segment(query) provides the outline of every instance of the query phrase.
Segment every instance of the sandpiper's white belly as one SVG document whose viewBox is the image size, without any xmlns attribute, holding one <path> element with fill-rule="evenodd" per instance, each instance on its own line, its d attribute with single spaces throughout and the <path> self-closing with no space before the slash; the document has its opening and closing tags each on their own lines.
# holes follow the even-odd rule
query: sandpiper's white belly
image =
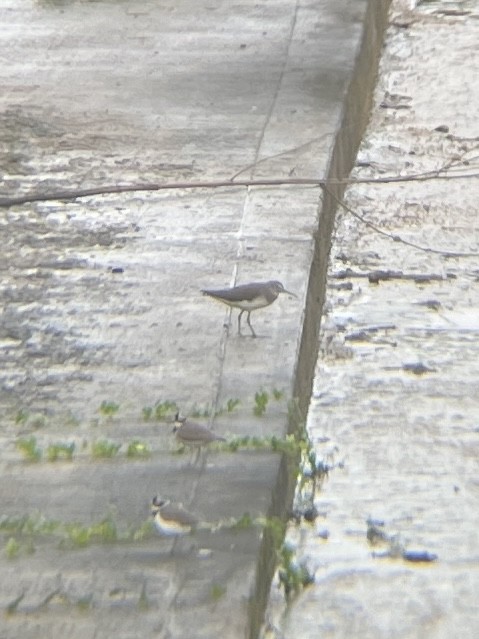
<svg viewBox="0 0 479 639">
<path fill-rule="evenodd" d="M 186 526 L 179 523 L 173 520 L 168 520 L 161 517 L 162 516 L 157 515 L 154 519 L 154 523 L 157 530 L 161 535 L 166 536 L 173 536 L 184 535 L 188 534 L 191 530 L 191 526 Z"/>
<path fill-rule="evenodd" d="M 230 301 L 227 302 L 229 305 L 244 310 L 249 311 L 261 308 L 269 305 L 270 303 L 266 298 L 266 297 L 262 295 L 252 300 L 244 300 L 236 302 Z"/>
</svg>

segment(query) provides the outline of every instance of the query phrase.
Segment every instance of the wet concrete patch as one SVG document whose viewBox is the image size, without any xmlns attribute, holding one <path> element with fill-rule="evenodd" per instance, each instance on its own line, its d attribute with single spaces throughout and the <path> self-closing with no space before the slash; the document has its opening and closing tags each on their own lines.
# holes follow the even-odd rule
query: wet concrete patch
<svg viewBox="0 0 479 639">
<path fill-rule="evenodd" d="M 331 263 L 327 303 L 308 426 L 318 460 L 333 466 L 314 501 L 318 514 L 315 522 L 292 525 L 288 537 L 296 547 L 297 561 L 305 561 L 316 580 L 285 610 L 273 585 L 270 630 L 274 637 L 351 637 L 444 637 L 458 633 L 471 638 L 477 634 L 478 620 L 475 598 L 478 577 L 476 519 L 478 496 L 476 474 L 477 447 L 477 300 L 475 264 L 477 257 L 474 206 L 477 182 L 457 175 L 476 171 L 477 125 L 470 118 L 468 94 L 476 92 L 474 57 L 462 69 L 461 88 L 453 95 L 457 77 L 451 61 L 459 50 L 468 49 L 477 36 L 477 19 L 465 16 L 443 16 L 441 3 L 421 3 L 413 12 L 400 12 L 396 3 L 386 44 L 372 117 L 353 176 L 379 178 L 388 175 L 416 175 L 455 163 L 455 179 L 422 182 L 412 179 L 404 184 L 362 184 L 349 187 L 345 204 L 374 226 L 368 227 L 345 210 L 340 216 Z M 408 97 L 408 109 L 383 106 L 390 93 Z M 453 129 L 452 135 L 435 129 L 439 120 Z M 380 271 L 390 271 L 391 277 L 369 277 Z M 350 278 L 336 277 L 350 267 Z M 405 28 L 395 22 L 410 19 Z"/>
<path fill-rule="evenodd" d="M 6 518 L 27 516 L 25 531 L 5 533 L 1 562 L 7 575 L 0 597 L 7 615 L 1 623 L 5 636 L 55 635 L 132 637 L 136 634 L 195 637 L 256 635 L 276 557 L 269 532 L 254 524 L 234 532 L 226 528 L 177 543 L 155 537 L 96 540 L 82 549 L 59 546 L 58 539 L 29 532 L 30 515 L 79 524 L 81 535 L 110 516 L 120 531 L 144 525 L 153 495 L 164 493 L 213 524 L 249 515 L 254 523 L 287 510 L 294 472 L 286 457 L 270 450 L 210 451 L 197 466 L 174 452 L 170 419 L 146 420 L 144 410 L 173 399 L 186 414 L 207 407 L 204 422 L 229 438 L 236 435 L 280 437 L 285 434 L 293 385 L 304 406 L 309 392 L 321 298 L 315 285 L 306 286 L 312 257 L 326 263 L 332 217 L 330 209 L 321 239 L 315 244 L 320 194 L 317 189 L 291 187 L 274 190 L 261 188 L 102 195 L 68 201 L 36 202 L 4 209 L 1 226 L 3 311 L 2 326 L 6 364 L 1 373 L 3 504 Z M 0 11 L 7 16 L 4 115 L 5 196 L 138 182 L 229 177 L 247 168 L 247 175 L 323 175 L 326 170 L 361 34 L 365 3 L 336 2 L 324 6 L 232 4 L 146 3 L 6 4 Z M 257 341 L 235 335 L 235 318 L 200 295 L 201 288 L 275 277 L 298 295 L 298 301 L 283 299 L 256 315 Z M 281 390 L 282 400 L 270 401 L 264 417 L 253 414 L 255 392 Z M 301 352 L 308 350 L 308 362 L 294 379 L 306 296 L 308 321 Z M 49 446 L 75 445 L 72 460 L 48 461 Z M 335 152 L 334 176 L 345 170 L 338 156 L 348 151 L 351 136 L 345 133 Z M 152 452 L 140 460 L 128 458 L 128 444 L 137 440 Z M 241 404 L 230 413 L 216 411 L 238 398 Z M 110 458 L 93 455 L 98 441 Z"/>
</svg>

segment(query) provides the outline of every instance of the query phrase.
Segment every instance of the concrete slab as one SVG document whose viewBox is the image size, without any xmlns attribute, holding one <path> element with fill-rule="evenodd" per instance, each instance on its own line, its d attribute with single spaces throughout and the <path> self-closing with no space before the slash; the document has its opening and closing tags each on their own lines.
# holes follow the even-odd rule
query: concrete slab
<svg viewBox="0 0 479 639">
<path fill-rule="evenodd" d="M 205 532 L 177 544 L 154 537 L 71 549 L 42 528 L 20 533 L 7 526 L 7 518 L 30 516 L 29 521 L 79 522 L 85 528 L 111 515 L 119 532 L 139 528 L 147 517 L 150 498 L 158 492 L 182 503 L 208 523 L 228 522 L 248 512 L 252 518 L 283 514 L 289 505 L 293 477 L 278 454 L 266 451 L 211 452 L 199 466 L 187 466 L 186 456 L 174 456 L 170 422 L 145 421 L 143 409 L 167 400 L 176 402 L 185 414 L 209 408 L 209 424 L 222 435 L 284 435 L 288 427 L 287 402 L 295 395 L 304 407 L 308 399 L 315 354 L 322 277 L 310 263 L 324 264 L 328 251 L 331 214 L 318 241 L 319 190 L 302 186 L 112 194 L 69 201 L 45 201 L 2 209 L 0 228 L 2 289 L 0 399 L 2 415 L 1 453 L 4 552 L 1 557 L 0 605 L 7 613 L 0 622 L 2 637 L 60 636 L 79 637 L 255 637 L 260 622 L 274 562 L 274 551 L 260 527 Z M 352 95 L 348 93 L 362 36 L 367 1 L 232 3 L 219 0 L 194 2 L 38 2 L 6 0 L 0 9 L 3 66 L 0 128 L 3 196 L 115 184 L 229 178 L 246 168 L 246 176 L 340 176 L 352 157 L 343 139 L 361 135 L 352 125 L 338 143 L 336 132 Z M 200 295 L 200 288 L 275 277 L 298 294 L 298 302 L 285 297 L 258 314 L 254 324 L 261 339 L 238 338 L 226 310 Z M 357 62 L 371 67 L 357 106 L 365 108 L 380 37 L 376 33 L 370 53 L 363 46 Z M 262 418 L 253 416 L 254 393 L 261 389 L 283 393 Z M 49 463 L 44 456 L 50 444 L 76 443 L 73 461 Z M 93 460 L 92 445 L 103 438 L 121 446 L 115 459 Z M 31 436 L 44 454 L 40 462 L 27 463 L 18 448 L 18 442 Z M 138 439 L 151 448 L 151 458 L 131 461 L 125 454 L 130 441 Z M 238 410 L 214 415 L 230 399 L 240 399 Z M 103 400 L 120 408 L 110 417 L 98 410 Z"/>
<path fill-rule="evenodd" d="M 479 634 L 479 613 L 476 601 L 479 584 L 477 514 L 479 505 L 478 460 L 479 371 L 478 362 L 479 301 L 477 283 L 479 248 L 477 224 L 479 126 L 471 105 L 479 103 L 477 2 L 448 7 L 439 2 L 394 2 L 371 119 L 352 176 L 362 179 L 399 175 L 412 177 L 406 183 L 356 184 L 347 189 L 346 204 L 375 227 L 366 226 L 347 212 L 341 212 L 333 248 L 321 350 L 308 424 L 318 457 L 334 467 L 314 501 L 320 514 L 314 525 L 291 526 L 288 540 L 297 546 L 297 561 L 305 561 L 315 576 L 315 584 L 308 588 L 286 610 L 274 581 L 269 619 L 274 629 L 264 637 L 285 639 L 326 637 L 443 639 L 452 635 L 471 639 Z M 413 180 L 413 175 L 436 171 L 452 163 L 449 179 Z M 380 269 L 423 279 L 394 277 L 377 282 L 367 276 Z M 437 561 L 411 562 L 403 550 L 419 551 Z M 368 518 L 379 532 L 368 539 Z M 339 277 L 348 267 L 355 276 Z"/>
</svg>

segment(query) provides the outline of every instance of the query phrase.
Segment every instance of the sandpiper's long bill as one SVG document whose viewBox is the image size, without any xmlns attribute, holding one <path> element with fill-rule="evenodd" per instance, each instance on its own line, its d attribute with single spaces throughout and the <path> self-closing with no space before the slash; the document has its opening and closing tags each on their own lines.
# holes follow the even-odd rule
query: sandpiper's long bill
<svg viewBox="0 0 479 639">
<path fill-rule="evenodd" d="M 203 289 L 202 293 L 211 297 L 228 305 L 228 306 L 241 309 L 238 318 L 238 334 L 241 335 L 241 318 L 244 312 L 247 311 L 247 322 L 249 326 L 253 337 L 257 336 L 251 324 L 250 315 L 252 311 L 272 304 L 277 298 L 282 293 L 297 297 L 295 294 L 285 289 L 282 283 L 275 280 L 264 282 L 255 282 L 236 286 L 231 288 L 214 290 L 210 289 Z"/>
</svg>

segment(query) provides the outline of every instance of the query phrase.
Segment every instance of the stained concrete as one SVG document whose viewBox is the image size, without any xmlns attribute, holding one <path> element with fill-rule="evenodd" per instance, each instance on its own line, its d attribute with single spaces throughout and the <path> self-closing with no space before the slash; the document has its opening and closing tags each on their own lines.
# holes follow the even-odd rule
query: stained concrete
<svg viewBox="0 0 479 639">
<path fill-rule="evenodd" d="M 224 525 L 248 512 L 253 519 L 287 511 L 291 479 L 279 454 L 267 451 L 211 452 L 198 465 L 189 465 L 186 455 L 175 455 L 170 422 L 144 421 L 142 409 L 163 400 L 175 401 L 186 414 L 207 408 L 212 416 L 231 399 L 240 399 L 239 408 L 203 420 L 225 437 L 236 435 L 284 435 L 288 426 L 287 403 L 295 395 L 304 407 L 311 387 L 322 290 L 332 222 L 331 204 L 319 215 L 321 200 L 318 188 L 287 186 L 279 188 L 240 188 L 92 196 L 70 201 L 45 201 L 2 209 L 0 226 L 2 290 L 0 400 L 2 415 L 0 493 L 3 517 L 31 516 L 88 526 L 110 514 L 120 531 L 138 528 L 148 516 L 149 501 L 156 492 L 182 502 L 210 527 L 179 543 L 149 535 L 140 540 L 70 549 L 50 535 L 4 533 L 0 595 L 2 637 L 65 636 L 87 638 L 255 636 L 260 623 L 275 554 L 259 525 L 233 531 Z M 343 176 L 351 163 L 366 111 L 382 34 L 370 14 L 383 14 L 388 3 L 371 3 L 366 21 L 366 0 L 303 3 L 277 0 L 260 5 L 254 2 L 46 2 L 5 1 L 0 8 L 2 51 L 1 136 L 2 197 L 129 183 L 270 176 Z M 259 339 L 237 337 L 229 312 L 199 294 L 201 288 L 275 277 L 298 294 L 298 301 L 284 297 L 254 317 Z M 32 435 L 44 453 L 51 443 L 76 443 L 73 461 L 27 463 L 17 447 L 18 440 Z M 261 419 L 253 415 L 254 393 L 261 389 L 283 393 Z M 114 460 L 93 460 L 91 444 L 104 437 L 121 446 Z M 129 460 L 124 453 L 134 438 L 149 445 L 153 454 L 147 459 Z M 119 404 L 118 412 L 110 418 L 98 411 L 102 400 Z M 7 558 L 8 537 L 21 544 L 17 558 Z M 371 31 L 360 45 L 365 23 Z M 347 89 L 361 84 L 360 93 Z"/>
<path fill-rule="evenodd" d="M 371 117 L 352 177 L 372 181 L 391 176 L 411 176 L 405 183 L 360 183 L 347 188 L 345 204 L 373 228 L 344 211 L 340 213 L 331 255 L 326 306 L 308 427 L 318 458 L 331 468 L 314 500 L 319 515 L 314 524 L 291 525 L 287 540 L 296 546 L 296 561 L 305 561 L 316 580 L 286 609 L 275 579 L 265 637 L 312 639 L 318 637 L 385 639 L 439 639 L 456 636 L 472 639 L 479 635 L 478 587 L 479 577 L 477 514 L 479 507 L 478 463 L 479 367 L 478 225 L 477 220 L 479 127 L 473 105 L 479 103 L 478 52 L 479 27 L 477 2 L 455 4 L 432 2 L 416 4 L 396 1 L 393 5 Z M 411 177 L 451 165 L 447 179 L 415 180 Z M 421 551 L 425 557 L 436 561 L 415 563 L 403 558 L 403 550 Z M 377 532 L 375 540 L 368 539 L 368 519 L 372 520 Z M 396 272 L 396 276 L 376 281 L 376 271 Z"/>
</svg>

